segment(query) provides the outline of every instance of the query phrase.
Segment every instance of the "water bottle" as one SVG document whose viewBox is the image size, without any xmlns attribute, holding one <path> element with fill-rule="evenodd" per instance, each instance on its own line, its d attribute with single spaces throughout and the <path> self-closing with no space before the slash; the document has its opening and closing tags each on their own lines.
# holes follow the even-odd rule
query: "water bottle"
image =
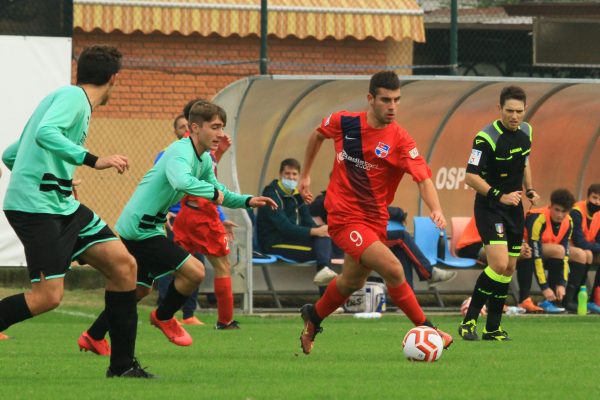
<svg viewBox="0 0 600 400">
<path fill-rule="evenodd" d="M 444 231 L 440 231 L 437 246 L 437 258 L 442 260 L 445 259 L 445 253 L 446 247 Z"/>
<path fill-rule="evenodd" d="M 585 285 L 582 285 L 578 294 L 577 299 L 578 304 L 577 305 L 577 314 L 580 315 L 586 315 L 587 313 L 587 302 L 588 298 L 587 293 L 587 289 Z"/>
</svg>

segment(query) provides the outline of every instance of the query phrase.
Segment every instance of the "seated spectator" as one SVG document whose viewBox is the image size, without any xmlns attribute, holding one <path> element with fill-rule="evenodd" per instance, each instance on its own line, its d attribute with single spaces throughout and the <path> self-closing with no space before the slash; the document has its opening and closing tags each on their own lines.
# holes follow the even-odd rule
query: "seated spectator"
<svg viewBox="0 0 600 400">
<path fill-rule="evenodd" d="M 326 224 L 318 226 L 313 219 L 306 204 L 296 189 L 301 167 L 297 159 L 289 158 L 281 162 L 279 172 L 279 179 L 274 180 L 264 188 L 262 195 L 272 198 L 278 205 L 277 210 L 262 208 L 258 210 L 257 223 L 258 242 L 263 252 L 282 256 L 298 262 L 304 262 L 316 260 L 317 273 L 314 280 L 319 286 L 321 291 L 337 274 L 330 267 L 332 255 L 332 243 L 328 233 Z"/>
<path fill-rule="evenodd" d="M 576 203 L 570 213 L 573 221 L 573 225 L 572 244 L 571 249 L 572 253 L 578 250 L 582 251 L 584 255 L 581 262 L 584 264 L 583 273 L 577 274 L 582 276 L 573 277 L 575 285 L 577 278 L 580 285 L 584 285 L 586 281 L 587 275 L 591 264 L 600 264 L 600 184 L 596 183 L 589 186 L 587 193 L 587 199 Z M 590 295 L 588 306 L 589 312 L 600 314 L 600 272 L 596 272 L 594 283 Z M 578 271 L 582 271 L 581 267 Z"/>
<path fill-rule="evenodd" d="M 549 207 L 531 210 L 526 217 L 524 238 L 532 249 L 532 258 L 518 261 L 517 269 L 518 273 L 529 275 L 529 271 L 533 269 L 545 300 L 538 305 L 546 312 L 553 313 L 563 312 L 565 308 L 559 306 L 564 305 L 571 311 L 576 311 L 576 304 L 572 302 L 576 295 L 578 288 L 571 284 L 567 287 L 567 281 L 569 277 L 569 241 L 572 231 L 572 223 L 569 213 L 575 201 L 574 197 L 567 189 L 557 189 L 551 193 L 551 203 Z M 518 280 L 522 291 L 528 291 L 532 282 L 522 278 Z M 546 269 L 548 273 L 546 278 Z M 526 310 L 530 311 L 522 305 Z"/>
<path fill-rule="evenodd" d="M 387 232 L 387 240 L 385 243 L 392 251 L 401 263 L 405 274 L 405 278 L 411 287 L 413 286 L 413 268 L 421 281 L 427 281 L 430 286 L 453 279 L 458 273 L 454 271 L 448 271 L 432 266 L 429 261 L 417 246 L 412 235 L 405 230 L 395 230 Z M 310 210 L 313 217 L 319 217 L 327 224 L 327 212 L 324 206 L 326 191 L 322 191 L 313 201 L 310 206 Z M 389 219 L 404 225 L 406 220 L 407 215 L 400 207 L 388 207 Z M 334 249 L 337 249 L 334 243 Z"/>
</svg>

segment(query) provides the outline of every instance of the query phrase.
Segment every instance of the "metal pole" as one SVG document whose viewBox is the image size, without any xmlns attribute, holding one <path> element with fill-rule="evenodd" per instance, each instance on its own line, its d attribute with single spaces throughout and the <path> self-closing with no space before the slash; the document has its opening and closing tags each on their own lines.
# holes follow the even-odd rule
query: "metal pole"
<svg viewBox="0 0 600 400">
<path fill-rule="evenodd" d="M 451 0 L 451 10 L 450 33 L 450 62 L 451 66 L 450 75 L 458 75 L 458 0 Z"/>
<path fill-rule="evenodd" d="M 267 53 L 267 33 L 268 21 L 267 0 L 261 0 L 261 32 L 260 39 L 261 43 L 260 46 L 260 75 L 267 75 L 267 66 L 268 62 Z"/>
</svg>

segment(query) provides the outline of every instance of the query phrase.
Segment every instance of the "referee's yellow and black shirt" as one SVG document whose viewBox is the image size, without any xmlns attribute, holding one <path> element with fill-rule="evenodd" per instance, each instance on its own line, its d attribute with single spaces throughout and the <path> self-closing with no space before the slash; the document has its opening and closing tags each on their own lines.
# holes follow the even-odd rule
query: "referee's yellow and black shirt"
<svg viewBox="0 0 600 400">
<path fill-rule="evenodd" d="M 491 186 L 505 194 L 522 189 L 525 165 L 531 150 L 532 136 L 532 127 L 524 121 L 517 130 L 512 131 L 504 127 L 500 120 L 496 120 L 478 132 L 474 139 L 471 154 L 469 158 L 466 172 L 479 175 Z M 477 193 L 477 197 L 486 198 Z"/>
</svg>

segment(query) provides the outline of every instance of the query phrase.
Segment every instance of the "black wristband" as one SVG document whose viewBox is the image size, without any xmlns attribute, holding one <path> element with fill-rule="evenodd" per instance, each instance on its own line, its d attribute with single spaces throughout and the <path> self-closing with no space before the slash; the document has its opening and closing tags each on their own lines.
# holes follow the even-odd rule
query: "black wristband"
<svg viewBox="0 0 600 400">
<path fill-rule="evenodd" d="M 219 192 L 217 188 L 214 189 L 214 194 L 212 200 L 217 200 L 219 196 Z"/>
<path fill-rule="evenodd" d="M 531 188 L 527 189 L 526 190 L 526 197 L 529 198 L 533 198 L 533 194 L 535 191 L 535 189 Z"/>
<path fill-rule="evenodd" d="M 82 164 L 88 166 L 92 168 L 94 168 L 98 159 L 98 157 L 88 152 L 85 156 L 83 161 Z"/>
<path fill-rule="evenodd" d="M 491 187 L 487 193 L 487 195 L 486 197 L 491 200 L 498 201 L 499 201 L 503 194 L 500 190 L 493 187 Z"/>
<path fill-rule="evenodd" d="M 245 204 L 246 208 L 250 208 L 250 202 L 253 197 L 251 196 L 247 198 L 245 202 Z"/>
</svg>

